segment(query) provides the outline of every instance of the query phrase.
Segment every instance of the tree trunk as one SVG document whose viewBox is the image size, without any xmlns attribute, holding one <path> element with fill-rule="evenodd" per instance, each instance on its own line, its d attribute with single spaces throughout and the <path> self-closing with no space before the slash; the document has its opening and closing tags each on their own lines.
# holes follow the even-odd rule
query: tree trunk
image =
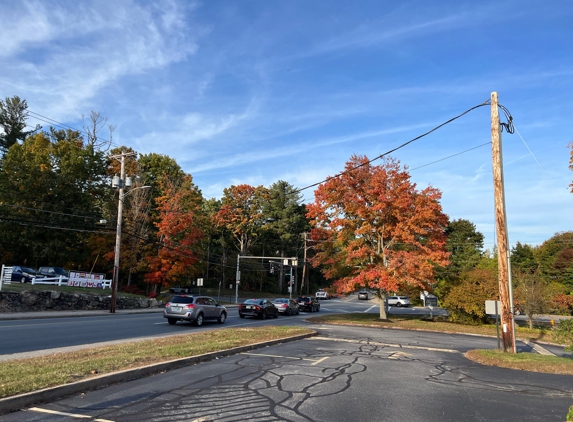
<svg viewBox="0 0 573 422">
<path fill-rule="evenodd" d="M 533 315 L 531 314 L 532 315 L 528 315 L 528 320 L 530 330 L 531 329 L 533 329 Z"/>
<path fill-rule="evenodd" d="M 385 320 L 387 319 L 387 315 L 385 301 L 385 292 L 381 289 L 379 289 L 379 298 L 380 304 L 379 302 L 380 314 L 380 319 Z"/>
</svg>

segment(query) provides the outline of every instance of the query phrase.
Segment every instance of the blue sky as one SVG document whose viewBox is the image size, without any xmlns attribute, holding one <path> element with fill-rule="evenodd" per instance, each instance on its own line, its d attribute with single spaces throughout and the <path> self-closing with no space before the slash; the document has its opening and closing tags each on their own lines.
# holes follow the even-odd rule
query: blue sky
<svg viewBox="0 0 573 422">
<path fill-rule="evenodd" d="M 380 1 L 189 1 L 1 1 L 0 5 L 0 98 L 18 95 L 27 100 L 31 111 L 81 129 L 83 116 L 96 109 L 117 126 L 113 143 L 130 146 L 142 153 L 156 152 L 175 158 L 207 197 L 220 197 L 224 188 L 234 184 L 269 185 L 281 179 L 302 188 L 340 172 L 352 154 L 376 157 L 489 98 L 492 91 L 499 92 L 500 102 L 512 113 L 518 134 L 503 134 L 504 169 L 510 243 L 539 244 L 557 232 L 572 230 L 573 197 L 568 187 L 573 175 L 568 168 L 569 144 L 573 139 L 573 4 L 569 1 Z M 486 237 L 486 247 L 492 249 L 495 240 L 491 148 L 488 144 L 448 159 L 444 159 L 490 141 L 490 108 L 483 107 L 392 154 L 411 170 L 412 179 L 420 189 L 431 185 L 443 191 L 442 205 L 451 219 L 470 219 Z M 303 192 L 308 203 L 313 198 L 312 188 Z"/>
</svg>

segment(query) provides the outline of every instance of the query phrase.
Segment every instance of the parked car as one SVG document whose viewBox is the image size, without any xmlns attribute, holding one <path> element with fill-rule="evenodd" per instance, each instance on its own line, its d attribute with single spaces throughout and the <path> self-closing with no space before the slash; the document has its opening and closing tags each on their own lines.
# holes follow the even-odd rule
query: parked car
<svg viewBox="0 0 573 422">
<path fill-rule="evenodd" d="M 223 324 L 227 318 L 227 309 L 212 298 L 207 296 L 176 295 L 172 297 L 166 304 L 163 313 L 164 319 L 165 317 L 170 325 L 174 325 L 178 321 L 188 321 L 197 326 L 201 326 L 205 320 L 215 320 Z"/>
<path fill-rule="evenodd" d="M 315 297 L 318 299 L 330 299 L 331 297 L 329 293 L 324 289 L 320 289 L 316 292 Z"/>
<path fill-rule="evenodd" d="M 315 297 L 298 297 L 296 300 L 299 306 L 299 309 L 303 311 L 314 312 L 318 312 L 320 309 L 320 304 L 317 298 Z"/>
<path fill-rule="evenodd" d="M 31 283 L 33 278 L 37 277 L 37 271 L 32 268 L 24 266 L 13 266 L 12 269 L 11 282 L 27 283 Z"/>
<path fill-rule="evenodd" d="M 273 301 L 273 303 L 280 313 L 287 315 L 299 315 L 300 311 L 298 304 L 295 300 L 286 298 L 278 298 Z"/>
<path fill-rule="evenodd" d="M 369 295 L 368 291 L 364 290 L 360 290 L 358 293 L 358 300 L 367 300 L 369 299 Z"/>
<path fill-rule="evenodd" d="M 399 307 L 403 306 L 406 307 L 410 306 L 410 301 L 408 297 L 404 296 L 389 296 L 387 299 L 388 306 L 395 306 Z"/>
<path fill-rule="evenodd" d="M 68 281 L 69 277 L 68 272 L 64 268 L 60 267 L 47 266 L 43 266 L 38 269 L 37 274 L 38 277 L 55 278 L 62 276 L 64 281 Z"/>
<path fill-rule="evenodd" d="M 240 304 L 238 309 L 240 318 L 244 318 L 246 316 L 259 317 L 257 318 L 265 319 L 271 316 L 277 319 L 279 312 L 278 308 L 270 301 L 266 299 L 247 299 L 241 304 Z"/>
</svg>

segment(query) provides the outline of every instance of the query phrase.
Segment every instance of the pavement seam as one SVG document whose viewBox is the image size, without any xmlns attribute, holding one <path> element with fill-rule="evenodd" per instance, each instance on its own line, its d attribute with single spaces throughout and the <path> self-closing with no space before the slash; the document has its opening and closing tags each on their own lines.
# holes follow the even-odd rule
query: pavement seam
<svg viewBox="0 0 573 422">
<path fill-rule="evenodd" d="M 111 385 L 136 379 L 216 359 L 241 353 L 247 351 L 287 342 L 305 339 L 319 334 L 314 332 L 263 342 L 257 343 L 219 351 L 167 361 L 135 368 L 119 371 L 66 384 L 3 398 L 0 398 L 0 415 L 20 410 L 33 405 L 40 404 L 70 396 L 82 392 L 90 391 Z"/>
</svg>

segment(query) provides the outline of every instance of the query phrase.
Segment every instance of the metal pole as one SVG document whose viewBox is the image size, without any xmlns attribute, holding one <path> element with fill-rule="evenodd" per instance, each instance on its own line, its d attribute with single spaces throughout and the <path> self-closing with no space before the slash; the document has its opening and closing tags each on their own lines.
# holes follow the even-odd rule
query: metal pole
<svg viewBox="0 0 573 422">
<path fill-rule="evenodd" d="M 240 272 L 239 268 L 240 260 L 240 254 L 238 254 L 237 259 L 236 279 L 235 298 L 235 303 L 238 304 L 238 288 L 240 280 Z"/>
<path fill-rule="evenodd" d="M 290 270 L 289 287 L 289 299 L 292 299 L 293 281 L 293 267 L 292 262 L 291 260 Z"/>
<path fill-rule="evenodd" d="M 120 180 L 119 192 L 118 211 L 116 233 L 116 239 L 112 285 L 112 289 L 110 309 L 110 313 L 115 313 L 116 309 L 116 300 L 118 285 L 121 240 L 122 222 L 123 203 L 124 199 L 125 169 L 125 154 L 121 153 L 121 161 Z"/>
</svg>

